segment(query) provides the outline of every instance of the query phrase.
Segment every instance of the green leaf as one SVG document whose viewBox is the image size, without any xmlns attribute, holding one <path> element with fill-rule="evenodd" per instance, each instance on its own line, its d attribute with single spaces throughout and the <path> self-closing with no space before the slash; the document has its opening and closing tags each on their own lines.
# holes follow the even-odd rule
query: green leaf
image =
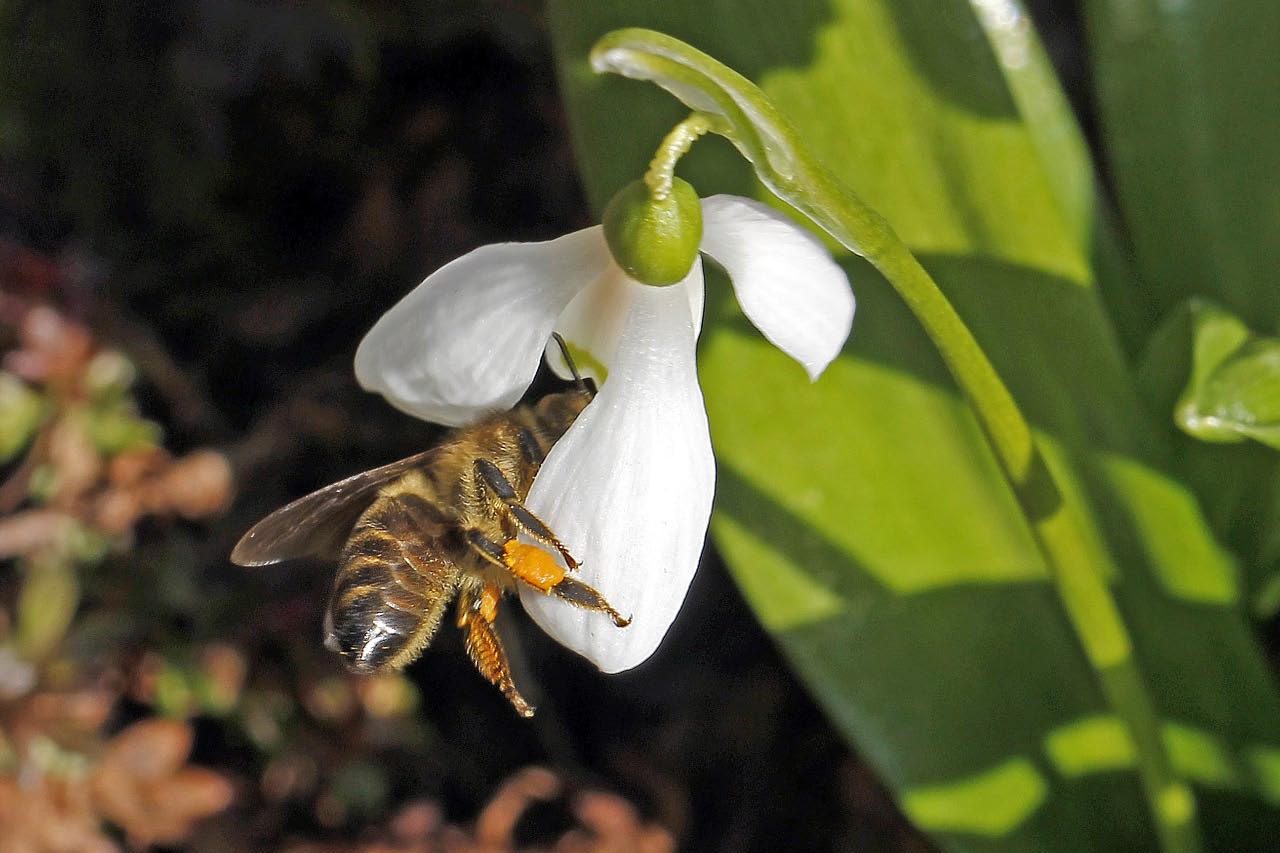
<svg viewBox="0 0 1280 853">
<path fill-rule="evenodd" d="M 1175 436 L 1176 456 L 1183 475 L 1209 509 L 1209 519 L 1219 538 L 1238 558 L 1247 601 L 1254 616 L 1266 619 L 1280 610 L 1280 458 L 1267 445 L 1246 438 L 1273 439 L 1264 423 L 1266 410 L 1273 411 L 1277 383 L 1266 365 L 1275 361 L 1273 339 L 1260 339 L 1235 316 L 1202 300 L 1192 300 L 1166 319 L 1152 334 L 1139 365 L 1139 379 L 1150 410 L 1185 430 Z M 1256 381 L 1259 370 L 1272 376 L 1266 381 Z"/>
<path fill-rule="evenodd" d="M 23 581 L 17 604 L 17 629 L 15 633 L 15 646 L 19 654 L 28 661 L 40 662 L 54 652 L 65 636 L 77 609 L 80 599 L 80 589 L 74 566 L 61 555 L 45 554 L 23 562 Z"/>
<path fill-rule="evenodd" d="M 42 397 L 18 378 L 7 372 L 0 372 L 0 464 L 6 463 L 16 456 L 33 438 L 43 419 L 45 409 Z"/>
<path fill-rule="evenodd" d="M 1186 432 L 1205 441 L 1231 443 L 1251 438 L 1280 450 L 1280 340 L 1256 336 L 1238 318 L 1223 310 L 1202 302 L 1191 305 L 1193 343 L 1191 372 L 1185 389 L 1174 412 L 1175 422 Z"/>
<path fill-rule="evenodd" d="M 1097 291 L 1085 235 L 1094 233 L 1091 170 L 1074 158 L 1051 176 L 1045 121 L 1069 126 L 1060 104 L 1042 102 L 1034 127 L 1022 118 L 1035 94 L 1014 95 L 969 4 L 951 0 L 849 0 L 777 4 L 758 0 L 690 5 L 596 0 L 550 4 L 567 104 L 589 193 L 598 206 L 643 171 L 661 137 L 686 111 L 653 86 L 591 75 L 585 56 L 598 37 L 621 26 L 649 26 L 687 41 L 759 83 L 825 164 L 889 220 L 955 302 L 1038 430 L 1070 510 L 1090 533 L 1081 554 L 1113 582 L 1162 719 L 1201 736 L 1179 739 L 1175 768 L 1194 785 L 1211 843 L 1223 849 L 1255 848 L 1280 829 L 1273 796 L 1280 735 L 1280 707 L 1268 671 L 1239 612 L 1235 567 L 1210 534 L 1190 491 L 1169 473 L 1169 442 L 1144 409 Z M 720 471 L 713 535 L 744 594 L 828 714 L 892 787 L 908 815 L 947 846 L 958 849 L 1145 849 L 1154 845 L 1127 744 L 1116 736 L 1096 680 L 1057 601 L 1022 517 L 978 429 L 917 322 L 883 279 L 861 260 L 844 258 L 860 304 L 847 350 L 815 385 L 743 319 L 724 280 L 711 281 L 699 361 Z M 729 144 L 712 139 L 697 145 L 679 170 L 700 191 L 761 195 L 752 173 Z M 1167 801 L 1174 810 L 1193 806 L 1175 790 Z M 1064 145 L 1053 157 L 1082 157 L 1079 149 Z"/>
<path fill-rule="evenodd" d="M 121 399 L 101 405 L 80 408 L 75 414 L 78 425 L 86 434 L 96 450 L 104 456 L 109 456 L 129 450 L 159 445 L 163 433 L 157 423 L 140 417 L 130 401 Z"/>
</svg>

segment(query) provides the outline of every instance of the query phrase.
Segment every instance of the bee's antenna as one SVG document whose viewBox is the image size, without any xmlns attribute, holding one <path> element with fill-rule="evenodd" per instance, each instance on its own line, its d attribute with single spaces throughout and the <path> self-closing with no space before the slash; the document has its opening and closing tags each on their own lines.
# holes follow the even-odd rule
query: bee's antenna
<svg viewBox="0 0 1280 853">
<path fill-rule="evenodd" d="M 579 372 L 570 352 L 569 346 L 563 337 L 557 332 L 552 332 L 552 336 L 557 344 L 576 384 L 580 390 L 584 391 L 593 390 L 588 388 L 587 384 Z"/>
</svg>

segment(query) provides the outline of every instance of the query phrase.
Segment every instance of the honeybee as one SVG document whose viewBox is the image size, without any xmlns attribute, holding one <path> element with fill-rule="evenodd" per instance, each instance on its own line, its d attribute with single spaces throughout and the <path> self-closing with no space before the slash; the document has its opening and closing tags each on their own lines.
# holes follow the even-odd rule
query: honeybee
<svg viewBox="0 0 1280 853">
<path fill-rule="evenodd" d="M 578 375 L 563 340 L 555 335 L 576 382 L 574 387 L 453 431 L 431 450 L 347 478 L 307 495 L 268 515 L 245 534 L 230 555 L 241 566 L 259 566 L 305 556 L 336 557 L 338 566 L 325 620 L 325 646 L 342 655 L 350 669 L 362 674 L 399 669 L 416 659 L 434 636 L 452 599 L 458 598 L 456 623 L 465 633 L 466 651 L 482 675 L 500 689 L 522 717 L 535 713 L 516 687 L 495 624 L 500 598 L 521 583 L 585 609 L 605 612 L 619 628 L 630 624 L 595 589 L 571 576 L 546 549 L 517 541 L 520 531 L 559 554 L 570 571 L 580 565 L 550 528 L 522 505 L 544 458 L 594 396 L 594 384 Z"/>
</svg>

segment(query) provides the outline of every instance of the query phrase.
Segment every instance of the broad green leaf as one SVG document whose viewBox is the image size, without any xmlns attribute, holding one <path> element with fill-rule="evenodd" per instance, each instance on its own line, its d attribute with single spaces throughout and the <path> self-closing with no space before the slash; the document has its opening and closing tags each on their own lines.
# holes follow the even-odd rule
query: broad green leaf
<svg viewBox="0 0 1280 853">
<path fill-rule="evenodd" d="M 1070 107 L 1026 13 L 1017 2 L 970 0 L 1007 84 L 1059 204 L 1080 245 L 1089 247 L 1099 291 L 1121 336 L 1121 346 L 1132 355 L 1140 351 L 1150 323 L 1144 294 L 1135 285 L 1130 263 L 1121 248 L 1113 221 L 1113 213 L 1096 197 L 1097 180 L 1088 157 L 1087 146 L 1071 112 Z"/>
<path fill-rule="evenodd" d="M 1069 507 L 1090 533 L 1081 552 L 1113 581 L 1159 711 L 1164 744 L 1178 771 L 1195 786 L 1211 840 L 1225 849 L 1246 849 L 1280 829 L 1274 803 L 1280 710 L 1267 669 L 1235 605 L 1239 594 L 1234 566 L 1210 535 L 1189 490 L 1167 474 L 1168 441 L 1144 408 L 1097 293 L 1086 235 L 1094 233 L 1089 168 L 1075 159 L 1051 176 L 1042 114 L 1029 129 L 1010 86 L 969 4 L 955 0 L 849 0 L 777 4 L 756 0 L 698 3 L 552 2 L 551 17 L 567 103 L 589 192 L 598 207 L 643 170 L 662 135 L 686 112 L 655 87 L 592 75 L 584 60 L 595 39 L 621 26 L 652 26 L 706 51 L 763 86 L 824 162 L 888 219 L 956 303 L 1037 427 Z M 851 344 L 816 384 L 744 321 L 724 281 L 712 281 L 699 359 L 720 471 L 714 537 L 752 606 L 836 724 L 883 775 L 910 818 L 949 847 L 960 849 L 1146 849 L 1154 844 L 1132 765 L 1134 751 L 1108 710 L 1017 509 L 970 414 L 912 316 L 881 277 L 858 259 L 844 258 L 860 302 Z M 701 141 L 680 170 L 701 192 L 758 193 L 750 170 L 727 143 Z M 1060 108 L 1040 104 L 1060 127 L 1070 124 Z M 1053 157 L 1082 157 L 1079 147 L 1061 146 Z"/>
<path fill-rule="evenodd" d="M 35 662 L 42 661 L 54 652 L 65 636 L 80 600 L 80 589 L 74 565 L 62 555 L 47 554 L 23 562 L 23 581 L 17 604 L 17 629 L 14 635 L 14 646 L 19 655 L 26 660 Z"/>
</svg>

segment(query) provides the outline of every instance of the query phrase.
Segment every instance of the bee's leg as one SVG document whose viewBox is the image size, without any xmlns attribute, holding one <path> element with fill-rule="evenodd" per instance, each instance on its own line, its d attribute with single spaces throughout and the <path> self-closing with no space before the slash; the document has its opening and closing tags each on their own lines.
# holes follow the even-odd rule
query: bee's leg
<svg viewBox="0 0 1280 853">
<path fill-rule="evenodd" d="M 503 547 L 505 565 L 515 577 L 545 594 L 552 594 L 580 608 L 607 613 L 618 627 L 625 627 L 631 620 L 620 615 L 593 587 L 569 576 L 547 551 L 537 546 L 510 540 Z"/>
<path fill-rule="evenodd" d="M 497 585 L 485 584 L 478 592 L 464 591 L 460 597 L 458 611 L 458 626 L 466 631 L 465 645 L 471 659 L 481 674 L 499 689 L 522 717 L 533 717 L 535 709 L 527 703 L 516 687 L 511 677 L 507 658 L 494 624 L 501 593 Z"/>
<path fill-rule="evenodd" d="M 561 581 L 551 588 L 550 593 L 582 609 L 603 612 L 609 615 L 617 627 L 625 627 L 631 623 L 631 619 L 620 615 L 604 598 L 597 590 L 589 585 L 566 575 Z"/>
<path fill-rule="evenodd" d="M 549 528 L 523 505 L 513 487 L 496 465 L 483 458 L 475 461 L 475 470 L 481 482 L 505 504 L 512 518 L 521 529 L 535 539 L 554 548 L 560 553 L 570 570 L 577 570 L 579 563 Z"/>
<path fill-rule="evenodd" d="M 558 564 L 549 552 L 538 546 L 525 544 L 513 539 L 501 545 L 489 539 L 478 530 L 468 529 L 464 534 L 471 548 L 486 561 L 508 572 L 518 579 L 544 593 L 548 592 L 566 576 L 566 570 Z"/>
<path fill-rule="evenodd" d="M 470 548 L 483 559 L 499 568 L 506 570 L 509 568 L 507 564 L 503 547 L 491 540 L 478 530 L 472 528 L 464 531 L 464 535 Z"/>
<path fill-rule="evenodd" d="M 545 460 L 545 454 L 536 436 L 528 428 L 520 428 L 517 433 L 517 441 L 521 449 L 522 454 L 528 463 L 537 470 Z"/>
<path fill-rule="evenodd" d="M 545 594 L 554 594 L 568 602 L 584 609 L 607 613 L 619 627 L 625 627 L 631 620 L 622 616 L 592 587 L 567 575 L 565 569 L 558 564 L 549 552 L 537 546 L 523 543 L 513 539 L 500 546 L 476 530 L 468 530 L 465 534 L 469 544 L 483 559 L 508 571 L 519 580 Z"/>
</svg>

